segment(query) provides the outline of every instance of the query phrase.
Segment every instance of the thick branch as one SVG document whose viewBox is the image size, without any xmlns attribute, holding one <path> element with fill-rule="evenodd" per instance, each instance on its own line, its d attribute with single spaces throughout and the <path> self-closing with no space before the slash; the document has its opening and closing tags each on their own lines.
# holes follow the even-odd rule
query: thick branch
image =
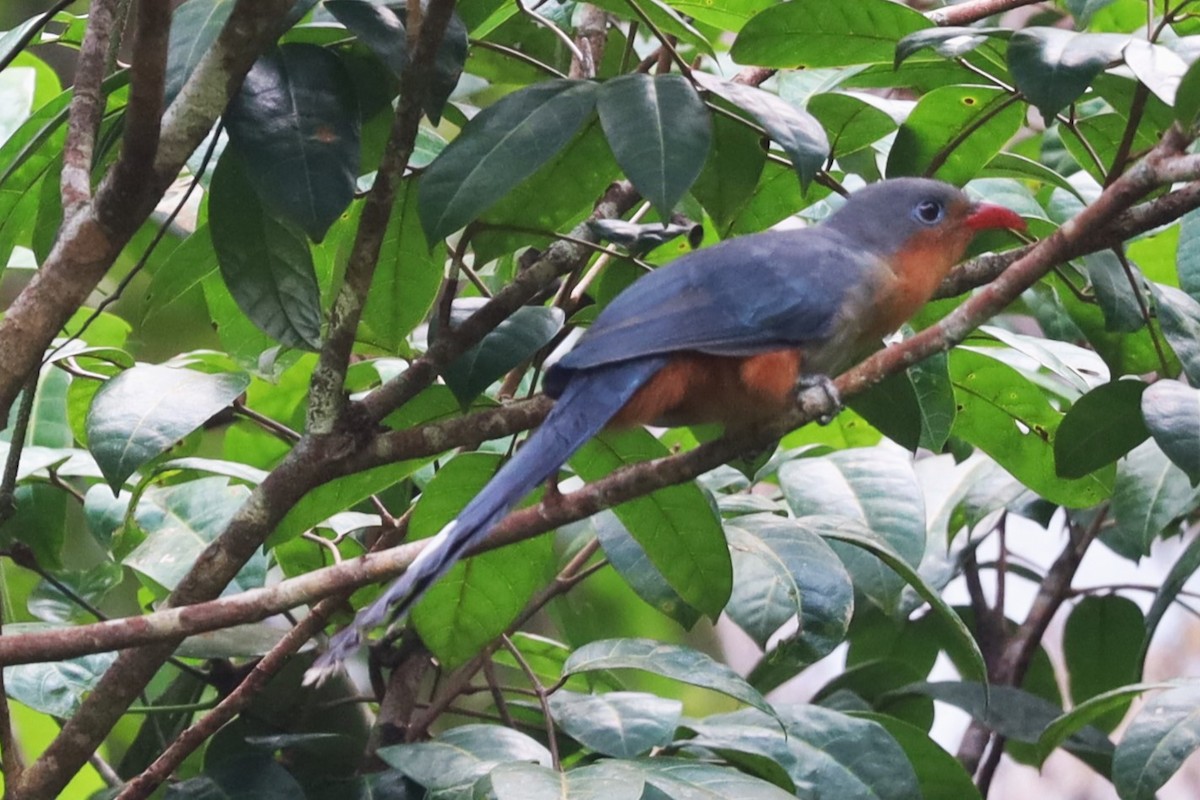
<svg viewBox="0 0 1200 800">
<path fill-rule="evenodd" d="M 967 25 L 993 15 L 1021 7 L 1035 4 L 1044 0 L 970 0 L 955 5 L 927 12 L 926 16 L 938 26 L 958 26 Z"/>
<path fill-rule="evenodd" d="M 101 87 L 105 74 L 105 66 L 109 44 L 116 21 L 115 11 L 118 0 L 97 0 L 90 8 L 86 32 L 81 46 L 68 121 L 68 130 L 63 152 L 63 164 L 60 181 L 64 217 L 68 218 L 91 199 L 91 174 L 96 134 L 104 111 L 105 99 Z"/>
</svg>

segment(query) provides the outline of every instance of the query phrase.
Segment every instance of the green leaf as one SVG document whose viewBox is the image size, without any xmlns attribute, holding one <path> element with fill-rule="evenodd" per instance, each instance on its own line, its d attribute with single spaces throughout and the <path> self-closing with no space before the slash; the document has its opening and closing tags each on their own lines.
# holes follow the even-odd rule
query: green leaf
<svg viewBox="0 0 1200 800">
<path fill-rule="evenodd" d="M 1186 583 L 1200 567 L 1200 537 L 1196 537 L 1189 542 L 1170 569 L 1146 614 L 1145 625 L 1145 635 L 1139 655 L 1139 673 L 1144 674 L 1144 666 L 1149 647 L 1165 614 L 1173 605 Z"/>
<path fill-rule="evenodd" d="M 1176 269 L 1179 280 L 1179 286 L 1194 299 L 1200 300 L 1200 210 L 1192 210 L 1180 218 L 1179 237 L 1176 252 Z"/>
<path fill-rule="evenodd" d="M 719 522 L 706 496 L 695 484 L 687 483 L 660 489 L 648 495 L 616 506 L 613 511 L 645 551 L 650 560 L 684 602 L 714 619 L 718 616 L 728 600 L 732 584 L 732 569 L 729 554 Z M 570 465 L 583 480 L 596 481 L 621 466 L 667 455 L 665 447 L 645 430 L 607 431 L 587 443 L 570 460 Z"/>
<path fill-rule="evenodd" d="M 852 3 L 831 3 L 824 0 L 795 0 L 769 8 L 752 18 L 742 29 L 729 52 L 736 62 L 771 67 L 832 67 L 856 64 L 891 64 L 897 43 L 906 35 L 932 25 L 923 15 L 903 5 L 882 0 L 858 0 Z"/>
<path fill-rule="evenodd" d="M 1182 290 L 1162 284 L 1151 283 L 1150 288 L 1157 310 L 1163 334 L 1181 362 L 1184 372 L 1192 383 L 1200 383 L 1200 303 Z"/>
<path fill-rule="evenodd" d="M 712 46 L 704 35 L 672 8 L 675 3 L 666 4 L 659 0 L 636 0 L 637 7 L 665 34 L 677 37 L 681 42 L 685 42 L 697 48 L 709 56 L 715 56 Z M 594 4 L 605 10 L 624 18 L 640 22 L 641 18 L 633 9 L 632 4 L 626 0 L 600 0 Z"/>
<path fill-rule="evenodd" d="M 442 280 L 446 247 L 440 242 L 431 248 L 425 239 L 417 212 L 417 181 L 404 180 L 398 191 L 384 235 L 380 253 L 357 335 L 359 339 L 381 347 L 392 353 L 399 353 L 407 337 L 426 317 L 432 307 Z"/>
<path fill-rule="evenodd" d="M 718 748 L 767 756 L 785 767 L 796 784 L 799 797 L 872 798 L 879 800 L 908 800 L 920 796 L 912 766 L 894 739 L 877 723 L 815 705 L 790 703 L 779 710 L 784 730 L 772 719 L 752 710 L 710 716 L 689 727 L 697 732 L 696 744 L 711 749 Z"/>
<path fill-rule="evenodd" d="M 224 118 L 232 147 L 241 154 L 246 175 L 265 207 L 275 216 L 304 230 L 312 240 L 320 241 L 353 199 L 359 163 L 360 127 L 356 96 L 346 68 L 334 53 L 316 45 L 288 44 L 264 54 L 253 66 L 236 95 L 231 100 Z"/>
<path fill-rule="evenodd" d="M 1148 690 L 1170 688 L 1175 684 L 1158 682 L 1132 684 L 1097 695 L 1078 705 L 1070 711 L 1058 717 L 1045 727 L 1037 743 L 1038 757 L 1042 762 L 1067 739 L 1097 719 L 1117 709 L 1124 710 L 1128 708 L 1132 699 Z"/>
<path fill-rule="evenodd" d="M 947 648 L 970 678 L 986 683 L 987 677 L 987 668 L 976 641 L 960 617 L 905 559 L 894 550 L 890 543 L 873 531 L 856 526 L 842 525 L 826 529 L 822 534 L 827 538 L 863 549 L 879 559 L 898 574 L 931 608 L 936 617 L 949 635 Z"/>
<path fill-rule="evenodd" d="M 1179 55 L 1165 47 L 1134 36 L 1124 48 L 1123 53 L 1126 64 L 1142 84 L 1169 106 L 1175 106 L 1177 91 L 1189 66 Z"/>
<path fill-rule="evenodd" d="M 1200 391 L 1176 380 L 1160 379 L 1146 389 L 1141 398 L 1141 409 L 1145 424 L 1155 441 L 1172 462 L 1186 473 L 1193 484 L 1200 483 Z"/>
<path fill-rule="evenodd" d="M 249 377 L 243 374 L 213 374 L 153 365 L 139 365 L 106 382 L 94 397 L 87 419 L 89 447 L 114 493 L 119 492 L 126 479 L 147 462 L 167 451 L 180 439 L 197 428 L 239 396 L 249 386 Z"/>
<path fill-rule="evenodd" d="M 81 607 L 79 598 L 83 599 L 94 608 L 100 607 L 105 597 L 122 582 L 125 574 L 119 565 L 109 562 L 103 562 L 87 570 L 78 571 L 56 572 L 53 584 L 45 579 L 40 581 L 30 595 L 26 605 L 32 615 L 45 622 L 78 624 L 94 622 L 95 618 L 91 612 Z M 63 586 L 70 591 L 70 596 L 64 591 Z"/>
<path fill-rule="evenodd" d="M 1043 730 L 1063 712 L 1055 704 L 1021 689 L 999 685 L 987 687 L 971 682 L 939 682 L 914 684 L 899 691 L 903 693 L 919 693 L 960 708 L 991 730 L 1013 740 L 1024 743 L 1036 743 Z M 1083 758 L 1107 760 L 1114 747 L 1102 731 L 1091 727 L 1083 727 L 1072 734 L 1065 742 L 1067 750 Z"/>
<path fill-rule="evenodd" d="M 1112 470 L 1104 470 L 1076 480 L 1064 480 L 1055 473 L 1053 443 L 1062 416 L 1049 402 L 1041 390 L 1017 370 L 983 353 L 959 346 L 950 353 L 950 368 L 960 406 L 953 433 L 983 450 L 1021 482 L 1049 501 L 1070 507 L 1088 507 L 1109 496 L 1112 490 Z"/>
<path fill-rule="evenodd" d="M 234 5 L 234 0 L 188 0 L 177 7 L 172 15 L 168 46 L 165 94 L 166 102 L 170 103 L 177 95 L 198 63 L 209 50 L 228 19 Z"/>
<path fill-rule="evenodd" d="M 1173 521 L 1195 507 L 1197 500 L 1196 493 L 1185 474 L 1168 459 L 1153 441 L 1147 441 L 1133 450 L 1119 463 L 1112 500 L 1111 512 L 1115 525 L 1102 535 L 1102 541 L 1121 555 L 1135 560 L 1148 553 L 1155 538 L 1166 531 Z"/>
<path fill-rule="evenodd" d="M 669 218 L 679 200 L 700 174 L 710 147 L 711 125 L 708 110 L 689 82 L 681 76 L 673 74 L 654 76 L 638 73 L 609 80 L 600 87 L 597 102 L 602 127 L 618 164 L 641 194 L 651 202 L 664 220 Z"/>
<path fill-rule="evenodd" d="M 1119 380 L 1107 383 L 1087 393 L 1074 403 L 1062 420 L 1055 436 L 1053 445 L 1056 473 L 1064 478 L 1077 479 L 1116 461 L 1146 439 L 1150 434 L 1137 413 L 1148 385 L 1138 380 Z"/>
<path fill-rule="evenodd" d="M 682 798 L 686 800 L 726 800 L 731 797 L 740 800 L 789 800 L 795 796 L 767 782 L 734 769 L 690 760 L 656 757 L 635 762 L 649 787 L 656 791 L 648 791 L 643 798 Z"/>
<path fill-rule="evenodd" d="M 418 199 L 420 217 L 428 241 L 436 242 L 467 224 L 505 195 L 511 188 L 532 174 L 570 141 L 591 114 L 595 104 L 596 85 L 582 81 L 555 80 L 527 87 L 508 95 L 473 118 L 422 175 Z"/>
<path fill-rule="evenodd" d="M 402 3 L 381 4 L 363 0 L 327 0 L 322 4 L 385 64 L 398 78 L 408 65 L 407 36 L 404 26 L 407 21 L 406 6 Z M 468 41 L 467 30 L 457 13 L 452 13 L 434 62 L 434 73 L 425 90 L 422 106 L 435 126 L 440 122 L 442 110 L 460 78 L 467 53 Z"/>
<path fill-rule="evenodd" d="M 86 695 L 92 691 L 106 670 L 115 662 L 117 654 L 109 652 L 58 661 L 4 667 L 5 690 L 9 698 L 35 710 L 59 719 L 69 718 L 78 710 Z M 41 624 L 5 624 L 6 635 L 18 635 L 22 633 L 49 630 L 52 626 Z"/>
<path fill-rule="evenodd" d="M 434 793 L 466 793 L 475 782 L 503 762 L 532 762 L 549 768 L 552 758 L 545 747 L 526 735 L 502 726 L 477 724 L 450 728 L 433 741 L 382 747 L 377 752 L 378 757 Z"/>
<path fill-rule="evenodd" d="M 538 588 L 552 578 L 554 563 L 553 542 L 550 537 L 541 536 L 461 561 L 436 583 L 414 607 L 410 615 L 411 623 L 425 644 L 448 669 L 464 663 L 505 630 Z M 409 528 L 409 537 L 414 540 L 437 534 L 488 483 L 499 464 L 499 456 L 487 453 L 464 453 L 447 462 L 425 487 L 414 509 Z"/>
<path fill-rule="evenodd" d="M 1113 783 L 1122 800 L 1154 800 L 1157 791 L 1174 775 L 1200 743 L 1200 685 L 1192 684 L 1168 690 L 1150 699 L 1133 719 L 1117 747 L 1113 758 L 1112 773 Z"/>
<path fill-rule="evenodd" d="M 853 716 L 872 721 L 882 726 L 902 748 L 916 775 L 923 800 L 981 800 L 981 796 L 970 775 L 956 758 L 931 739 L 925 731 L 913 725 L 885 714 L 859 712 Z"/>
<path fill-rule="evenodd" d="M 991 37 L 1006 39 L 1012 35 L 1013 30 L 1005 28 L 965 27 L 946 26 L 936 28 L 919 30 L 905 36 L 896 44 L 893 68 L 898 69 L 908 58 L 924 49 L 931 48 L 941 57 L 951 59 L 964 55 L 977 47 Z"/>
<path fill-rule="evenodd" d="M 897 123 L 889 114 L 859 96 L 848 94 L 829 92 L 814 95 L 808 102 L 807 109 L 825 127 L 833 154 L 840 158 L 865 149 L 897 129 Z"/>
<path fill-rule="evenodd" d="M 766 156 L 760 135 L 750 127 L 723 115 L 714 115 L 713 120 L 713 141 L 711 154 L 692 188 L 692 193 L 715 222 L 718 230 L 724 236 L 739 212 L 754 193 L 765 164 Z"/>
<path fill-rule="evenodd" d="M 212 477 L 180 484 L 164 489 L 150 489 L 140 497 L 134 518 L 147 537 L 121 561 L 126 566 L 149 578 L 158 586 L 173 590 L 194 565 L 201 552 L 224 530 L 229 521 L 251 493 L 245 486 L 231 485 L 224 477 Z M 262 587 L 266 578 L 267 559 L 261 551 L 257 551 L 226 590 L 226 594 Z"/>
<path fill-rule="evenodd" d="M 869 448 L 840 451 L 821 458 L 806 458 L 790 461 L 779 468 L 779 480 L 790 507 L 799 518 L 815 515 L 840 517 L 860 523 L 890 544 L 892 550 L 914 567 L 920 563 L 925 547 L 925 507 L 909 458 L 898 452 Z M 883 609 L 895 609 L 904 581 L 877 560 L 852 548 L 836 545 L 834 549 L 846 564 L 857 588 Z"/>
<path fill-rule="evenodd" d="M 596 763 L 562 772 L 538 765 L 518 762 L 500 763 L 476 785 L 474 796 L 498 800 L 599 800 L 641 800 L 645 787 L 643 779 L 632 769 L 609 769 L 609 762 L 601 761 Z"/>
<path fill-rule="evenodd" d="M 684 646 L 664 643 L 648 639 L 611 639 L 592 642 L 576 650 L 563 666 L 563 677 L 583 672 L 617 669 L 635 669 L 659 675 L 691 685 L 713 690 L 731 697 L 769 714 L 775 714 L 762 695 L 728 667 L 705 654 Z"/>
<path fill-rule="evenodd" d="M 833 549 L 818 535 L 804 527 L 803 522 L 768 514 L 741 516 L 725 525 L 733 560 L 735 578 L 734 591 L 725 612 L 764 650 L 772 635 L 785 623 L 799 614 L 800 629 L 791 642 L 780 644 L 793 649 L 802 642 L 810 664 L 826 655 L 844 640 L 853 610 L 853 588 L 850 577 Z"/>
<path fill-rule="evenodd" d="M 616 572 L 640 598 L 653 608 L 690 630 L 700 619 L 702 612 L 686 602 L 670 584 L 662 573 L 648 557 L 644 548 L 611 510 L 606 510 L 592 518 L 596 534 L 605 555 Z"/>
<path fill-rule="evenodd" d="M 1112 251 L 1107 250 L 1085 256 L 1083 260 L 1091 284 L 1104 316 L 1106 330 L 1114 332 L 1135 332 L 1147 323 L 1139 301 L 1140 289 L 1134 287 L 1142 284 L 1141 274 L 1134 268 L 1127 274 L 1123 261 Z"/>
<path fill-rule="evenodd" d="M 258 800 L 286 800 L 304 795 L 304 790 L 291 773 L 267 754 L 251 753 L 229 759 L 207 767 L 204 773 L 191 779 L 172 784 L 169 796 L 174 800 L 213 800 L 217 798 L 245 798 L 252 797 Z"/>
<path fill-rule="evenodd" d="M 984 165 L 990 161 L 1019 129 L 1024 120 L 1024 109 L 1006 91 L 982 86 L 946 86 L 926 93 L 899 129 L 887 162 L 887 177 L 922 175 L 960 184 L 978 176 Z"/>
<path fill-rule="evenodd" d="M 1200 112 L 1200 60 L 1192 63 L 1183 76 L 1176 91 L 1174 107 L 1175 117 L 1182 127 L 1189 131 L 1195 126 Z"/>
<path fill-rule="evenodd" d="M 519 309 L 493 329 L 479 342 L 446 367 L 442 373 L 446 382 L 464 407 L 498 379 L 530 358 L 553 339 L 562 328 L 564 317 L 562 310 L 554 307 L 526 306 Z M 452 324 L 458 325 L 487 302 L 484 298 L 465 298 L 454 301 L 451 317 Z"/>
<path fill-rule="evenodd" d="M 802 189 L 806 189 L 810 182 L 824 165 L 830 153 L 830 144 L 820 123 L 809 113 L 791 105 L 777 95 L 749 85 L 720 80 L 704 73 L 696 72 L 692 76 L 704 88 L 723 98 L 753 116 L 788 155 L 800 179 Z"/>
<path fill-rule="evenodd" d="M 1105 7 L 1110 5 L 1116 0 L 1065 0 L 1065 3 L 1075 20 L 1078 27 L 1083 28 L 1087 27 L 1093 15 Z"/>
<path fill-rule="evenodd" d="M 1084 597 L 1072 610 L 1066 622 L 1063 635 L 1063 653 L 1069 678 L 1070 694 L 1075 705 L 1134 681 L 1139 677 L 1138 656 L 1145 636 L 1143 615 L 1139 607 L 1129 599 L 1116 594 Z M 1128 707 L 1119 706 L 1108 711 L 1101 720 L 1093 718 L 1093 725 L 1111 732 L 1120 722 Z"/>
<path fill-rule="evenodd" d="M 549 696 L 549 706 L 555 723 L 566 733 L 593 751 L 618 758 L 633 758 L 654 748 L 669 744 L 680 721 L 683 707 L 680 701 L 637 692 L 611 692 L 604 694 L 582 694 L 561 690 Z"/>
<path fill-rule="evenodd" d="M 1050 27 L 1031 27 L 1016 31 L 1010 39 L 1008 49 L 1008 65 L 1017 87 L 1048 122 L 1058 113 L 1081 96 L 1093 80 L 1112 61 L 1117 59 L 1128 38 L 1120 35 L 1110 34 L 1080 33 Z"/>
<path fill-rule="evenodd" d="M 320 346 L 321 318 L 320 294 L 309 245 L 301 232 L 289 224 L 270 215 L 259 201 L 234 153 L 227 152 L 216 168 L 209 197 L 210 231 L 222 278 L 237 306 L 258 329 L 287 346 L 315 350 Z"/>
</svg>

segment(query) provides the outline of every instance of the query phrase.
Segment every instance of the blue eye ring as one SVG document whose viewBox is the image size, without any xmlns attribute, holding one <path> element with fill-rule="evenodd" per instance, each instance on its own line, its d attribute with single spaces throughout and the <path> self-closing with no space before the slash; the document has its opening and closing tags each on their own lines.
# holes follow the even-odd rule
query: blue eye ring
<svg viewBox="0 0 1200 800">
<path fill-rule="evenodd" d="M 945 209 L 941 202 L 934 200 L 923 200 L 916 205 L 913 210 L 912 215 L 915 220 L 923 224 L 930 225 L 934 225 L 942 221 L 945 216 Z"/>
</svg>

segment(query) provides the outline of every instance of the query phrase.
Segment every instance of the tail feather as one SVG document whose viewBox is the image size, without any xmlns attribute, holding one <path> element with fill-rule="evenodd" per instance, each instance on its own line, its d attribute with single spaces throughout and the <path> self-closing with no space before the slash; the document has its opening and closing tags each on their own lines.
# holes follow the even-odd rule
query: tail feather
<svg viewBox="0 0 1200 800">
<path fill-rule="evenodd" d="M 305 683 L 316 683 L 337 669 L 362 643 L 364 631 L 405 614 L 422 595 L 473 547 L 485 539 L 493 527 L 513 506 L 549 477 L 584 443 L 602 429 L 640 387 L 664 365 L 665 358 L 653 358 L 615 364 L 573 375 L 548 417 L 510 461 L 506 463 L 481 492 L 427 544 L 404 573 L 372 604 L 362 610 L 351 625 L 331 638 L 327 649 L 306 673 Z"/>
</svg>

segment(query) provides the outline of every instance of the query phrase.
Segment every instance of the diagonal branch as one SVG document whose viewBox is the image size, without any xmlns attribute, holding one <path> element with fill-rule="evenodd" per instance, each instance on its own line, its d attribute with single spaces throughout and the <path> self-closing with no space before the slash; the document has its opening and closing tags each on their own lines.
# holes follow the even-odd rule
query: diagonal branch
<svg viewBox="0 0 1200 800">
<path fill-rule="evenodd" d="M 89 10 L 88 22 L 77 65 L 75 82 L 68 121 L 68 130 L 63 152 L 63 164 L 60 181 L 64 217 L 68 219 L 92 198 L 91 177 L 96 136 L 105 106 L 105 98 L 101 86 L 103 81 L 109 45 L 117 22 L 116 13 L 117 0 L 97 0 Z"/>
</svg>

